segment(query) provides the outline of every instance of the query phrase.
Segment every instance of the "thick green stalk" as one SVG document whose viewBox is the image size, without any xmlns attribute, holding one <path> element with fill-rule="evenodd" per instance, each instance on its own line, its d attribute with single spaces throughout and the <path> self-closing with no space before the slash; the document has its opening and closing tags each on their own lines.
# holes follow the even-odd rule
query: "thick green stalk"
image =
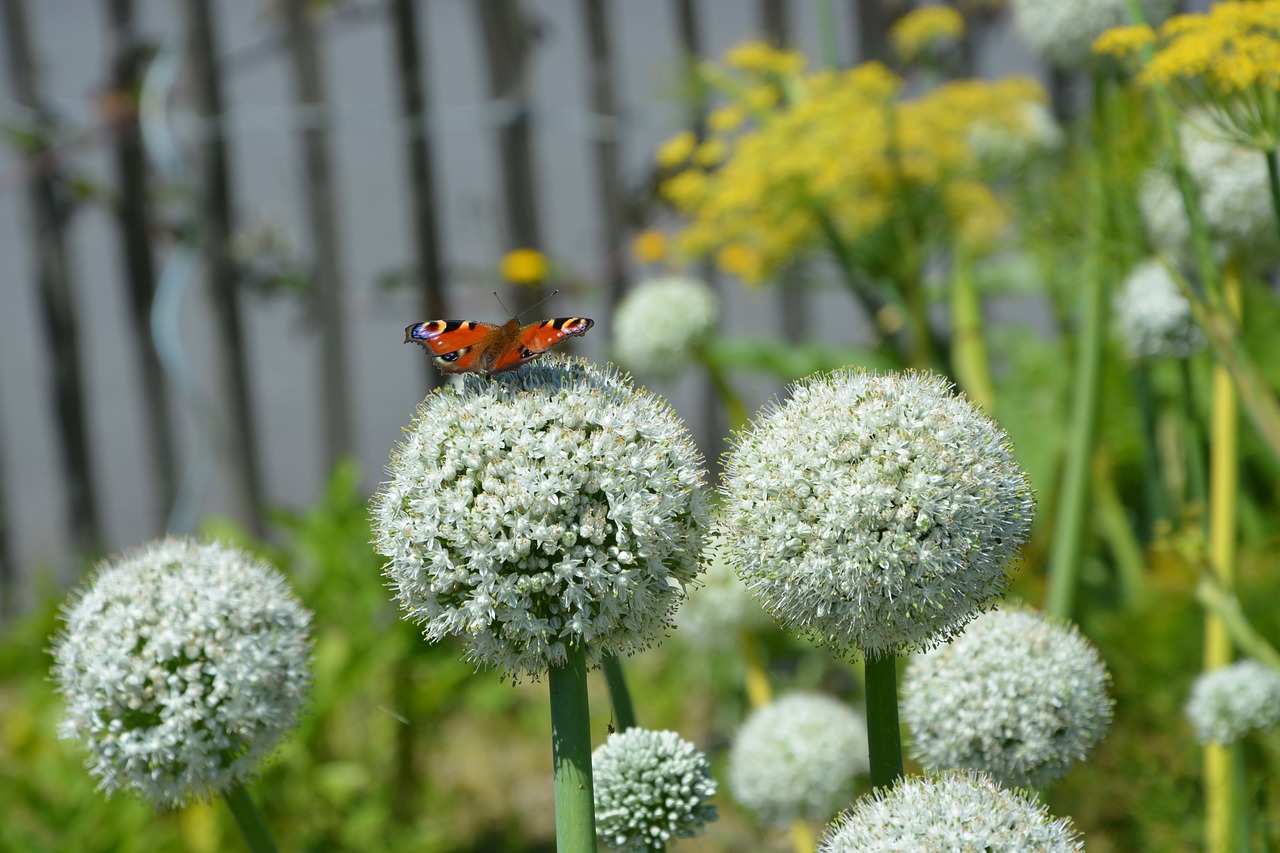
<svg viewBox="0 0 1280 853">
<path fill-rule="evenodd" d="M 236 782 L 225 795 L 225 800 L 234 817 L 248 848 L 254 853 L 276 853 L 277 848 L 270 832 L 261 814 L 243 786 Z"/>
<path fill-rule="evenodd" d="M 874 788 L 893 785 L 903 774 L 903 767 L 898 709 L 896 658 L 891 655 L 879 658 L 867 654 L 865 662 L 867 723 L 871 783 Z"/>
<path fill-rule="evenodd" d="M 624 731 L 637 725 L 635 713 L 630 694 L 620 662 L 611 655 L 604 658 L 602 666 L 610 694 L 617 731 Z"/>
<path fill-rule="evenodd" d="M 1273 223 L 1280 233 L 1280 165 L 1277 161 L 1277 149 L 1271 149 L 1265 152 L 1273 214 Z"/>
<path fill-rule="evenodd" d="M 595 853 L 596 845 L 589 709 L 585 659 L 585 652 L 579 645 L 570 645 L 564 666 L 550 668 L 549 682 L 552 728 L 556 831 L 556 845 L 558 853 Z"/>
<path fill-rule="evenodd" d="M 1209 530 L 1209 565 L 1216 581 L 1227 592 L 1234 588 L 1238 547 L 1239 457 L 1239 398 L 1231 374 L 1219 363 L 1214 367 L 1210 457 Z M 1234 853 L 1239 847 L 1243 799 L 1239 776 L 1240 751 L 1212 742 L 1204 747 L 1206 818 L 1206 848 L 1214 853 Z M 1211 610 L 1205 618 L 1204 668 L 1207 672 L 1232 663 L 1234 653 L 1226 623 Z M 1223 279 L 1223 299 L 1228 310 L 1238 318 L 1241 306 L 1240 278 L 1232 264 Z"/>
</svg>

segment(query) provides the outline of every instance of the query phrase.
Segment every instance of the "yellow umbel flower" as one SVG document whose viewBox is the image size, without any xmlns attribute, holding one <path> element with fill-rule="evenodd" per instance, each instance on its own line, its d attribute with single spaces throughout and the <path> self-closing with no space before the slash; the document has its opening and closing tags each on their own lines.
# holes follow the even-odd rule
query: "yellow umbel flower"
<svg viewBox="0 0 1280 853">
<path fill-rule="evenodd" d="M 1136 55 L 1149 45 L 1154 45 L 1156 41 L 1156 33 L 1150 25 L 1142 24 L 1138 25 L 1118 27 L 1105 31 L 1093 42 L 1092 51 L 1100 55 L 1110 55 L 1122 59 Z"/>
<path fill-rule="evenodd" d="M 549 263 L 546 257 L 539 251 L 527 248 L 521 248 L 509 252 L 501 259 L 499 267 L 501 277 L 506 281 L 516 285 L 535 286 L 545 279 L 549 270 Z"/>
<path fill-rule="evenodd" d="M 1259 0 L 1255 2 L 1223 2 L 1214 4 L 1206 13 L 1177 15 L 1160 27 L 1154 53 L 1137 79 L 1147 86 L 1164 86 L 1185 105 L 1203 107 L 1220 130 L 1241 145 L 1266 151 L 1280 147 L 1280 0 Z M 1149 43 L 1149 34 L 1132 27 L 1129 32 L 1114 30 L 1099 38 L 1094 50 L 1117 54 L 1132 53 Z"/>
<path fill-rule="evenodd" d="M 805 66 L 805 57 L 796 51 L 778 49 L 763 41 L 753 41 L 739 44 L 725 53 L 725 64 L 730 67 L 742 71 L 766 75 L 777 75 L 782 76 L 801 73 Z"/>
<path fill-rule="evenodd" d="M 732 243 L 720 249 L 716 256 L 715 262 L 718 269 L 727 274 L 738 276 L 750 284 L 758 283 L 762 275 L 763 268 L 759 254 L 748 245 L 741 243 Z"/>
<path fill-rule="evenodd" d="M 903 16 L 890 28 L 889 39 L 897 56 L 907 62 L 917 61 L 927 54 L 939 52 L 959 41 L 965 30 L 964 18 L 953 7 L 939 5 L 920 7 Z"/>
<path fill-rule="evenodd" d="M 685 164 L 692 155 L 698 144 L 697 136 L 691 130 L 682 130 L 659 147 L 656 156 L 656 161 L 662 168 L 670 170 Z"/>
<path fill-rule="evenodd" d="M 642 263 L 651 264 L 660 261 L 667 255 L 668 247 L 668 240 L 665 234 L 655 229 L 646 229 L 635 237 L 632 244 L 632 252 L 635 258 Z"/>
<path fill-rule="evenodd" d="M 737 104 L 730 104 L 712 111 L 707 117 L 707 125 L 709 129 L 717 133 L 727 134 L 736 131 L 745 123 L 746 114 L 743 108 Z"/>
</svg>

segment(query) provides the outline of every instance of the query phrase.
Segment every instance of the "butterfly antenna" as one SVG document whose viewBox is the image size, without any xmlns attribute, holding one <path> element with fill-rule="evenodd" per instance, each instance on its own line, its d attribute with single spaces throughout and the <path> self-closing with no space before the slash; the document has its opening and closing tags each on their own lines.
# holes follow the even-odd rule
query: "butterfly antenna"
<svg viewBox="0 0 1280 853">
<path fill-rule="evenodd" d="M 537 302 L 529 306 L 518 314 L 514 315 L 518 320 L 520 315 L 528 312 L 541 305 L 559 293 L 558 288 L 549 293 Z M 510 314 L 510 311 L 506 307 L 501 298 L 496 290 L 492 292 L 502 308 L 505 314 Z"/>
</svg>

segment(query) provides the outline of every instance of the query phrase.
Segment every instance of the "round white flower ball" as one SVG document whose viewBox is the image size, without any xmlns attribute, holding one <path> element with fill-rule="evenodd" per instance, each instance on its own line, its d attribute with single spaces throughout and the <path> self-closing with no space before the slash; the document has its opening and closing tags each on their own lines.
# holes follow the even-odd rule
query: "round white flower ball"
<svg viewBox="0 0 1280 853">
<path fill-rule="evenodd" d="M 1280 255 L 1280 245 L 1274 224 L 1266 163 L 1261 153 L 1230 141 L 1214 128 L 1209 117 L 1193 111 L 1179 124 L 1178 133 L 1184 162 L 1199 195 L 1199 202 L 1209 234 L 1219 255 L 1233 255 L 1256 262 L 1269 261 Z M 1158 248 L 1176 257 L 1188 257 L 1191 250 L 1191 231 L 1184 204 L 1172 175 L 1167 169 L 1154 168 L 1145 176 L 1139 194 L 1139 205 L 1151 239 Z"/>
<path fill-rule="evenodd" d="M 785 629 L 802 632 L 841 653 L 884 657 L 926 648 L 946 640 L 1006 593 L 1010 566 L 1028 536 L 1034 507 L 1030 485 L 1012 456 L 1006 433 L 937 376 L 915 372 L 881 375 L 848 369 L 810 378 L 792 387 L 790 398 L 763 414 L 739 439 L 726 461 L 724 484 L 724 535 L 730 558 L 753 593 Z"/>
<path fill-rule="evenodd" d="M 192 800 L 205 800 L 249 779 L 262 760 L 294 726 L 311 681 L 309 617 L 277 570 L 238 549 L 177 538 L 156 541 L 101 563 L 90 581 L 64 609 L 65 628 L 53 639 L 54 678 L 67 705 L 59 736 L 83 742 L 89 751 L 88 768 L 108 795 L 123 788 L 164 807 L 178 807 Z"/>
<path fill-rule="evenodd" d="M 1058 66 L 1072 68 L 1083 67 L 1089 62 L 1093 41 L 1106 30 L 1130 23 L 1127 0 L 1012 0 L 1014 19 L 1018 30 L 1035 51 Z M 1156 27 L 1175 10 L 1175 0 L 1140 0 L 1146 21 Z"/>
<path fill-rule="evenodd" d="M 614 316 L 614 351 L 619 364 L 639 374 L 666 377 L 677 375 L 688 367 L 698 350 L 713 334 L 719 319 L 719 297 L 705 282 L 686 276 L 670 276 L 642 282 L 623 299 Z"/>
<path fill-rule="evenodd" d="M 972 622 L 961 636 L 908 663 L 902 683 L 902 716 L 911 733 L 911 754 L 930 770 L 970 768 L 985 771 L 1007 787 L 1039 787 L 1060 778 L 1102 738 L 1111 724 L 1113 703 L 1108 694 L 1109 676 L 1094 647 L 1072 626 L 1033 612 L 1015 609 L 987 613 Z"/>
<path fill-rule="evenodd" d="M 707 514 L 701 459 L 685 426 L 662 399 L 633 385 L 615 371 L 575 360 L 548 360 L 489 378 L 471 376 L 428 395 L 387 468 L 389 478 L 373 501 L 376 549 L 388 560 L 384 570 L 407 617 L 420 623 L 429 642 L 456 635 L 465 641 L 468 658 L 518 679 L 564 663 L 569 645 L 583 646 L 589 667 L 606 655 L 626 656 L 660 639 L 683 595 L 681 587 L 698 574 Z"/>
<path fill-rule="evenodd" d="M 612 848 L 641 853 L 652 850 L 663 850 L 671 839 L 694 837 L 704 832 L 706 823 L 717 820 L 716 808 L 708 802 L 718 790 L 706 756 L 675 732 L 632 728 L 612 735 L 592 755 L 597 836 Z"/>
<path fill-rule="evenodd" d="M 897 853 L 901 851 L 986 851 L 990 853 L 1063 853 L 1085 849 L 1070 819 L 1056 819 L 1028 793 L 1003 789 L 983 773 L 947 772 L 934 777 L 906 777 L 890 788 L 881 788 L 859 800 L 851 810 L 841 815 L 818 842 L 817 853 Z"/>
<path fill-rule="evenodd" d="M 1186 358 L 1204 346 L 1204 338 L 1192 319 L 1191 307 L 1164 264 L 1156 260 L 1147 260 L 1137 265 L 1124 280 L 1113 301 L 1113 314 L 1116 330 L 1132 358 Z"/>
<path fill-rule="evenodd" d="M 1266 731 L 1280 725 L 1280 673 L 1254 660 L 1244 660 L 1203 673 L 1195 680 L 1184 710 L 1202 744 L 1212 741 L 1229 745 L 1251 731 Z"/>
<path fill-rule="evenodd" d="M 763 822 L 781 827 L 800 817 L 826 820 L 850 799 L 854 777 L 868 773 L 866 728 L 863 718 L 839 700 L 816 694 L 790 694 L 752 712 L 736 734 L 729 755 L 728 784 L 736 800 L 759 815 Z"/>
</svg>

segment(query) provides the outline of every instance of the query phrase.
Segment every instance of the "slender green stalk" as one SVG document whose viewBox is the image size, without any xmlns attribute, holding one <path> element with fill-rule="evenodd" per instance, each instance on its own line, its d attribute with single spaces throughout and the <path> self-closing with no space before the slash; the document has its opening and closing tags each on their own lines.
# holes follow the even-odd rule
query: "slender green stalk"
<svg viewBox="0 0 1280 853">
<path fill-rule="evenodd" d="M 234 818 L 249 849 L 255 853 L 276 853 L 277 848 L 270 832 L 260 812 L 242 785 L 236 782 L 230 789 L 224 798 Z"/>
<path fill-rule="evenodd" d="M 1071 418 L 1049 561 L 1049 578 L 1046 610 L 1055 616 L 1070 619 L 1074 608 L 1083 543 L 1100 392 L 1105 310 L 1103 278 L 1103 254 L 1110 208 L 1102 161 L 1094 164 L 1090 174 L 1089 217 L 1092 223 L 1083 282 L 1079 292 L 1079 327 L 1075 342 Z M 1106 147 L 1109 143 L 1104 126 L 1107 114 L 1103 103 L 1107 97 L 1101 80 L 1095 78 L 1095 148 L 1100 159 L 1109 157 Z"/>
<path fill-rule="evenodd" d="M 1265 152 L 1273 214 L 1273 223 L 1280 233 L 1280 164 L 1277 160 L 1277 149 L 1270 149 Z"/>
<path fill-rule="evenodd" d="M 1186 502 L 1196 504 L 1204 504 L 1208 501 L 1207 475 L 1201 439 L 1201 426 L 1196 413 L 1194 384 L 1192 378 L 1190 360 L 1184 359 L 1179 362 L 1183 402 L 1182 411 L 1184 440 L 1187 470 L 1187 487 Z"/>
<path fill-rule="evenodd" d="M 748 701 L 752 708 L 759 708 L 768 704 L 773 698 L 772 686 L 760 657 L 758 646 L 752 633 L 744 630 L 740 634 L 740 641 L 745 668 L 745 685 Z"/>
<path fill-rule="evenodd" d="M 1207 610 L 1218 618 L 1225 627 L 1230 639 L 1250 657 L 1280 672 L 1280 651 L 1253 627 L 1235 595 L 1225 589 L 1211 574 L 1201 579 L 1196 590 L 1196 597 Z"/>
<path fill-rule="evenodd" d="M 556 830 L 556 845 L 558 853 L 594 853 L 596 849 L 589 710 L 584 649 L 577 645 L 570 645 L 564 666 L 550 668 L 549 682 L 552 728 Z"/>
<path fill-rule="evenodd" d="M 1141 519 L 1139 535 L 1145 541 L 1150 539 L 1156 521 L 1172 519 L 1167 485 L 1162 473 L 1157 432 L 1157 405 L 1151 382 L 1150 364 L 1145 360 L 1140 360 L 1132 366 L 1131 377 L 1138 405 L 1142 437 L 1142 467 L 1145 502 L 1145 508 Z"/>
<path fill-rule="evenodd" d="M 951 286 L 952 337 L 952 361 L 957 381 L 972 402 L 989 413 L 994 411 L 995 393 L 989 369 L 989 361 L 983 335 L 981 306 L 974 279 L 972 257 L 961 247 L 957 247 L 953 253 L 953 272 Z"/>
<path fill-rule="evenodd" d="M 713 359 L 702 353 L 698 356 L 708 375 L 724 409 L 730 432 L 736 432 L 744 428 L 747 422 L 746 406 L 741 396 L 733 386 L 722 367 Z"/>
<path fill-rule="evenodd" d="M 1113 468 L 1100 454 L 1094 466 L 1093 485 L 1095 522 L 1110 551 L 1116 568 L 1122 601 L 1126 607 L 1133 608 L 1141 605 L 1146 593 L 1145 566 L 1146 562 L 1142 547 L 1128 518 L 1116 485 Z"/>
<path fill-rule="evenodd" d="M 897 693 L 896 658 L 891 655 L 879 659 L 868 654 L 865 661 L 867 718 L 870 772 L 872 786 L 876 788 L 893 785 L 903 774 L 903 767 Z"/>
<path fill-rule="evenodd" d="M 1211 572 L 1223 589 L 1230 591 L 1234 588 L 1238 546 L 1239 460 L 1239 398 L 1231 374 L 1219 363 L 1214 369 L 1210 456 L 1209 531 L 1209 562 Z M 1211 741 L 1204 748 L 1207 849 L 1216 853 L 1235 853 L 1240 842 L 1239 832 L 1243 801 L 1238 769 L 1239 751 Z M 1206 672 L 1230 664 L 1233 659 L 1233 648 L 1227 625 L 1212 611 L 1205 616 L 1204 668 Z M 1223 297 L 1228 310 L 1238 317 L 1241 307 L 1241 286 L 1235 265 L 1229 265 L 1223 280 Z"/>
<path fill-rule="evenodd" d="M 624 731 L 637 725 L 636 716 L 630 694 L 620 662 L 611 655 L 604 658 L 602 667 L 609 690 L 617 731 Z"/>
</svg>

